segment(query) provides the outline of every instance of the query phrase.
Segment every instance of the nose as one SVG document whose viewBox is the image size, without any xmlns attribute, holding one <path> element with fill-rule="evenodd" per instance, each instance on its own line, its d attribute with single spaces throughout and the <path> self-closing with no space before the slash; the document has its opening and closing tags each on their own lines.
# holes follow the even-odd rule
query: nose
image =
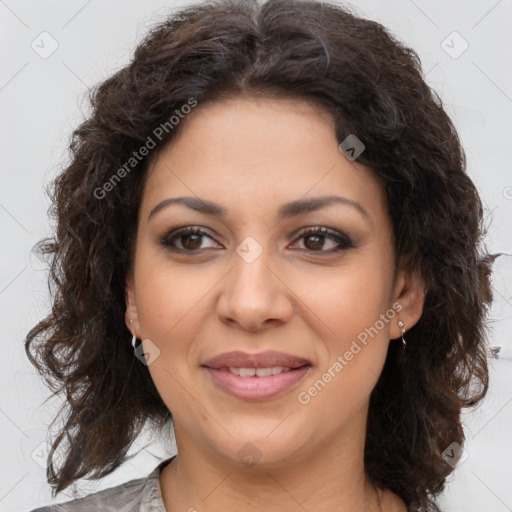
<svg viewBox="0 0 512 512">
<path fill-rule="evenodd" d="M 217 306 L 217 313 L 220 320 L 227 325 L 254 332 L 281 325 L 290 321 L 294 312 L 292 292 L 285 282 L 284 277 L 279 275 L 279 271 L 270 267 L 266 251 L 264 251 L 256 260 L 249 263 L 237 254 L 234 256 L 235 260 L 234 267 L 222 281 L 224 285 Z"/>
</svg>

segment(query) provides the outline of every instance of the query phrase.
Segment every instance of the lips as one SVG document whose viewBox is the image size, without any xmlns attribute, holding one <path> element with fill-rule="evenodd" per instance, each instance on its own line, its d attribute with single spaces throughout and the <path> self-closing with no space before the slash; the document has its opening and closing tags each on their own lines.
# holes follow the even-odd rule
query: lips
<svg viewBox="0 0 512 512">
<path fill-rule="evenodd" d="M 280 396 L 294 388 L 309 372 L 312 366 L 309 360 L 293 355 L 280 352 L 270 351 L 253 354 L 238 351 L 221 354 L 208 360 L 201 365 L 217 388 L 226 393 L 240 400 L 257 401 L 271 399 Z"/>
<path fill-rule="evenodd" d="M 272 351 L 268 351 L 255 354 L 250 354 L 240 351 L 234 351 L 221 354 L 206 361 L 201 365 L 215 370 L 234 368 L 265 368 L 281 366 L 281 367 L 295 369 L 304 366 L 311 366 L 311 362 L 304 358 L 282 352 Z"/>
</svg>

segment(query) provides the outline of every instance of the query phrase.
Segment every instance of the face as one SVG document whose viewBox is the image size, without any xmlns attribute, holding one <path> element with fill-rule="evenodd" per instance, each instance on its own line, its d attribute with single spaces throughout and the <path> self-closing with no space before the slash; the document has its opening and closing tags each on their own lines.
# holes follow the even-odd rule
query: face
<svg viewBox="0 0 512 512">
<path fill-rule="evenodd" d="M 150 168 L 140 207 L 133 272 L 127 279 L 126 324 L 143 342 L 145 352 L 158 354 L 147 367 L 158 391 L 174 417 L 178 449 L 197 449 L 237 464 L 247 455 L 263 464 L 293 463 L 363 437 L 369 397 L 382 369 L 390 339 L 400 338 L 399 318 L 408 330 L 421 315 L 421 302 L 412 276 L 398 268 L 396 275 L 392 232 L 384 190 L 372 170 L 345 157 L 339 150 L 332 117 L 315 104 L 294 99 L 256 99 L 243 97 L 197 107 L 186 119 L 181 134 L 162 151 Z M 224 357 L 218 357 L 233 351 L 245 353 L 245 359 Z M 215 204 L 202 211 L 198 199 Z M 259 356 L 268 351 L 282 353 L 264 358 Z M 195 203 L 171 200 L 190 197 Z M 338 198 L 322 202 L 325 197 Z"/>
</svg>

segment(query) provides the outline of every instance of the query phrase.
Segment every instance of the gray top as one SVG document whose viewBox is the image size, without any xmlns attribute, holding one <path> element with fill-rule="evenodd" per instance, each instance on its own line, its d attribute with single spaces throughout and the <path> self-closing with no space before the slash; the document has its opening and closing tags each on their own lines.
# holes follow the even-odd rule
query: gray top
<svg viewBox="0 0 512 512">
<path fill-rule="evenodd" d="M 35 509 L 30 512 L 166 512 L 159 484 L 159 476 L 161 471 L 174 457 L 162 461 L 147 477 L 131 480 L 117 486 L 105 489 L 81 498 L 58 504 L 50 505 Z"/>
</svg>

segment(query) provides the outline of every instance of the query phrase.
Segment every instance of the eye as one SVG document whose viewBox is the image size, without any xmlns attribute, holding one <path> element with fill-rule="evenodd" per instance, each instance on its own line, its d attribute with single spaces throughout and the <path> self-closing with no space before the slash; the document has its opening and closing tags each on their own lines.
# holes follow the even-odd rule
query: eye
<svg viewBox="0 0 512 512">
<path fill-rule="evenodd" d="M 304 239 L 304 246 L 303 250 L 310 252 L 334 253 L 355 247 L 351 239 L 343 233 L 323 227 L 313 227 L 304 231 L 299 235 L 299 239 Z M 201 246 L 205 237 L 215 243 L 211 236 L 205 231 L 197 227 L 189 226 L 171 232 L 160 240 L 160 244 L 173 252 L 192 253 L 209 248 Z M 322 249 L 327 241 L 334 242 L 334 247 L 329 250 Z"/>
<path fill-rule="evenodd" d="M 161 245 L 162 245 L 170 250 L 178 252 L 195 252 L 205 248 L 201 246 L 204 237 L 213 241 L 213 238 L 206 232 L 196 227 L 186 227 L 170 233 L 160 240 Z M 181 247 L 175 246 L 176 241 Z"/>
<path fill-rule="evenodd" d="M 305 250 L 315 252 L 333 253 L 338 252 L 355 247 L 350 237 L 340 232 L 321 227 L 314 227 L 302 232 L 299 237 L 299 239 L 304 239 Z M 336 242 L 334 249 L 328 250 L 322 250 L 326 239 L 332 242 Z"/>
</svg>

